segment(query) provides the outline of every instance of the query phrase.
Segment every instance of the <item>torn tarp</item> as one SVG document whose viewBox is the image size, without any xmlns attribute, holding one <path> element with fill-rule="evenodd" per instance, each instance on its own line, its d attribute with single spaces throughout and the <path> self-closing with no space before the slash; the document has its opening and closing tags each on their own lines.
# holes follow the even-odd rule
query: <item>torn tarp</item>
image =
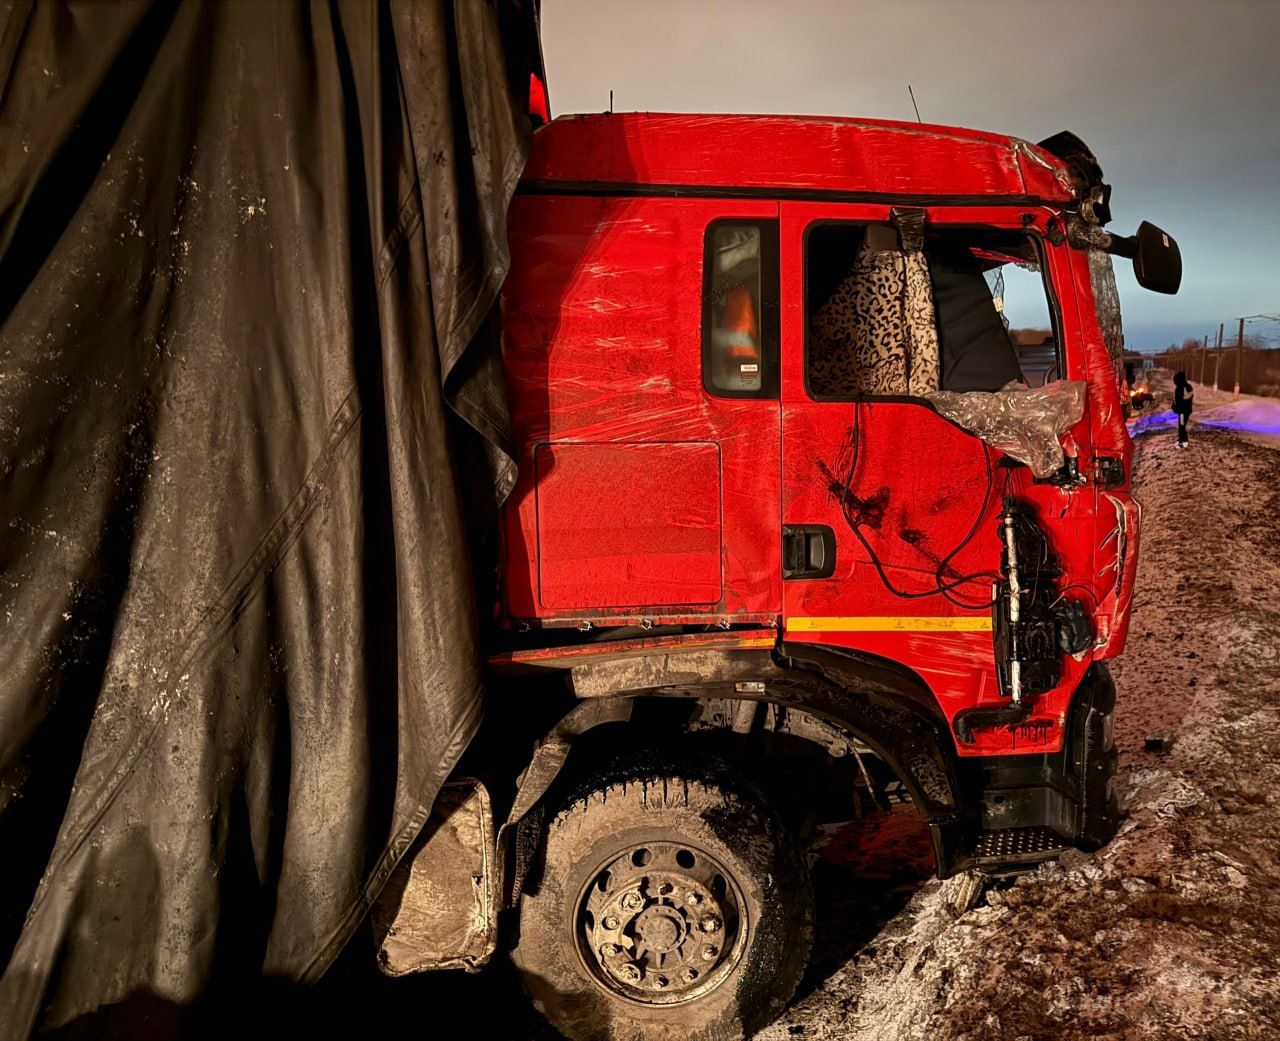
<svg viewBox="0 0 1280 1041">
<path fill-rule="evenodd" d="M 1038 388 L 1030 388 L 1013 381 L 997 392 L 937 392 L 926 396 L 939 413 L 1011 457 L 1028 465 L 1036 477 L 1048 477 L 1065 464 L 1061 436 L 1083 418 L 1087 386 L 1084 381 L 1053 381 Z"/>
<path fill-rule="evenodd" d="M 539 68 L 535 2 L 69 4 L 0 0 L 0 657 L 0 1037 L 81 1022 L 92 1035 L 110 1028 L 112 1012 L 143 1002 L 177 1031 L 262 975 L 307 982 L 324 971 L 417 831 L 480 718 L 481 673 L 464 501 L 492 508 L 512 482 L 497 345 L 477 336 L 506 273 L 505 211 L 527 151 L 529 76 Z"/>
</svg>

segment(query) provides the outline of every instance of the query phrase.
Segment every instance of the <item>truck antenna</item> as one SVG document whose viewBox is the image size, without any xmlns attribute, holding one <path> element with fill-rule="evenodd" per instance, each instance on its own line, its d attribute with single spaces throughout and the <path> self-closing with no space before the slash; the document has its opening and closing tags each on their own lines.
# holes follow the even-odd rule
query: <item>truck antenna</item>
<svg viewBox="0 0 1280 1041">
<path fill-rule="evenodd" d="M 614 92 L 611 88 L 609 94 L 609 113 L 613 115 L 614 107 Z"/>
<path fill-rule="evenodd" d="M 912 86 L 908 83 L 908 89 L 917 118 L 917 121 L 922 123 L 922 119 L 917 105 Z"/>
</svg>

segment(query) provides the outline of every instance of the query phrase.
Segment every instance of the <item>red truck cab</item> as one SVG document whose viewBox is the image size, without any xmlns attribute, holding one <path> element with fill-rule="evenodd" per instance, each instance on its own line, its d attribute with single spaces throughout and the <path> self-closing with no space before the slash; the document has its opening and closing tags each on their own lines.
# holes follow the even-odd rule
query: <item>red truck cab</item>
<svg viewBox="0 0 1280 1041">
<path fill-rule="evenodd" d="M 1043 143 L 942 126 L 823 117 L 607 114 L 559 118 L 540 129 L 508 219 L 512 266 L 502 294 L 501 332 L 520 477 L 501 517 L 499 652 L 492 657 L 493 697 L 527 702 L 546 680 L 566 698 L 514 789 L 502 834 L 519 836 L 499 902 L 520 908 L 515 960 L 537 1005 L 569 1037 L 692 1036 L 761 1025 L 790 997 L 806 961 L 814 909 L 799 849 L 806 826 L 884 806 L 887 786 L 904 792 L 929 825 L 939 875 L 1017 870 L 1071 846 L 1097 847 L 1117 822 L 1110 720 L 1116 694 L 1104 663 L 1124 649 L 1139 541 L 1139 508 L 1130 491 L 1131 446 L 1122 415 L 1121 337 L 1110 254 L 1131 257 L 1144 285 L 1172 292 L 1180 274 L 1176 243 L 1149 224 L 1130 240 L 1107 233 L 1109 193 L 1094 157 L 1069 133 Z M 1007 296 L 1013 282 L 1034 298 L 1050 363 L 1043 389 L 1022 388 Z M 1061 393 L 1075 396 L 1070 419 L 1046 432 L 1035 410 Z"/>
<path fill-rule="evenodd" d="M 509 219 L 513 269 L 503 295 L 503 335 L 521 476 L 504 518 L 503 612 L 508 624 L 523 630 L 718 628 L 742 638 L 846 649 L 896 662 L 917 674 L 951 727 L 970 710 L 1008 705 L 993 641 L 992 581 L 1001 571 L 1000 515 L 1015 498 L 1054 556 L 1056 591 L 1084 615 L 1092 634 L 1086 649 L 1058 657 L 1053 685 L 1028 700 L 1025 718 L 985 725 L 980 714 L 953 745 L 957 757 L 1054 752 L 1062 747 L 1072 697 L 1089 669 L 1123 649 L 1138 540 L 1138 510 L 1127 489 L 1130 457 L 1114 349 L 1107 346 L 1093 288 L 1090 253 L 1067 240 L 1082 189 L 1064 160 L 1018 139 L 945 127 L 833 118 L 605 114 L 558 119 L 541 131 Z M 816 313 L 872 229 L 892 229 L 895 214 L 909 208 L 924 223 L 924 260 L 967 250 L 984 268 L 1039 269 L 1060 377 L 1087 385 L 1085 413 L 1062 438 L 1070 475 L 1041 481 L 912 393 L 845 393 L 821 385 L 813 328 Z M 733 336 L 715 266 L 733 249 L 752 254 L 745 277 L 756 302 L 756 351 L 732 380 L 724 375 Z M 950 359 L 943 327 L 941 390 L 1000 390 L 1000 384 L 973 387 L 976 349 Z M 979 302 L 964 298 L 952 325 L 963 325 Z M 939 312 L 948 288 L 934 279 Z"/>
</svg>

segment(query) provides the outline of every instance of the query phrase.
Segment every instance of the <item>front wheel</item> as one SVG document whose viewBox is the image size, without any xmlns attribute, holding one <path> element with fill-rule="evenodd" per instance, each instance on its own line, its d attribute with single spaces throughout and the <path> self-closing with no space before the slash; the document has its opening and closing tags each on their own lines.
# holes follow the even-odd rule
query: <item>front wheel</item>
<svg viewBox="0 0 1280 1041">
<path fill-rule="evenodd" d="M 683 760 L 650 761 L 617 768 L 586 783 L 569 797 L 547 826 L 541 883 L 520 899 L 519 939 L 512 958 L 538 1010 L 571 1041 L 716 1041 L 747 1036 L 777 1016 L 791 998 L 807 964 L 813 933 L 813 896 L 800 848 L 757 789 L 723 765 Z"/>
</svg>

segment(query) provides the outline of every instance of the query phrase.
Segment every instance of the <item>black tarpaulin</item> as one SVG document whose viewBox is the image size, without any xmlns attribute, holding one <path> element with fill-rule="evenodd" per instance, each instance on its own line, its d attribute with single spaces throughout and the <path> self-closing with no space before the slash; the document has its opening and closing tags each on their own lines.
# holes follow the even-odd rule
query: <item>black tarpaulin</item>
<svg viewBox="0 0 1280 1041">
<path fill-rule="evenodd" d="M 535 2 L 64 4 L 0 2 L 0 927 L 0 1035 L 20 1036 L 140 998 L 178 1009 L 251 976 L 310 982 L 325 970 L 422 824 L 439 786 L 472 736 L 480 714 L 481 676 L 469 544 L 482 521 L 462 506 L 493 507 L 512 482 L 497 344 L 480 333 L 506 271 L 505 211 L 527 151 L 529 75 L 539 66 Z"/>
</svg>

